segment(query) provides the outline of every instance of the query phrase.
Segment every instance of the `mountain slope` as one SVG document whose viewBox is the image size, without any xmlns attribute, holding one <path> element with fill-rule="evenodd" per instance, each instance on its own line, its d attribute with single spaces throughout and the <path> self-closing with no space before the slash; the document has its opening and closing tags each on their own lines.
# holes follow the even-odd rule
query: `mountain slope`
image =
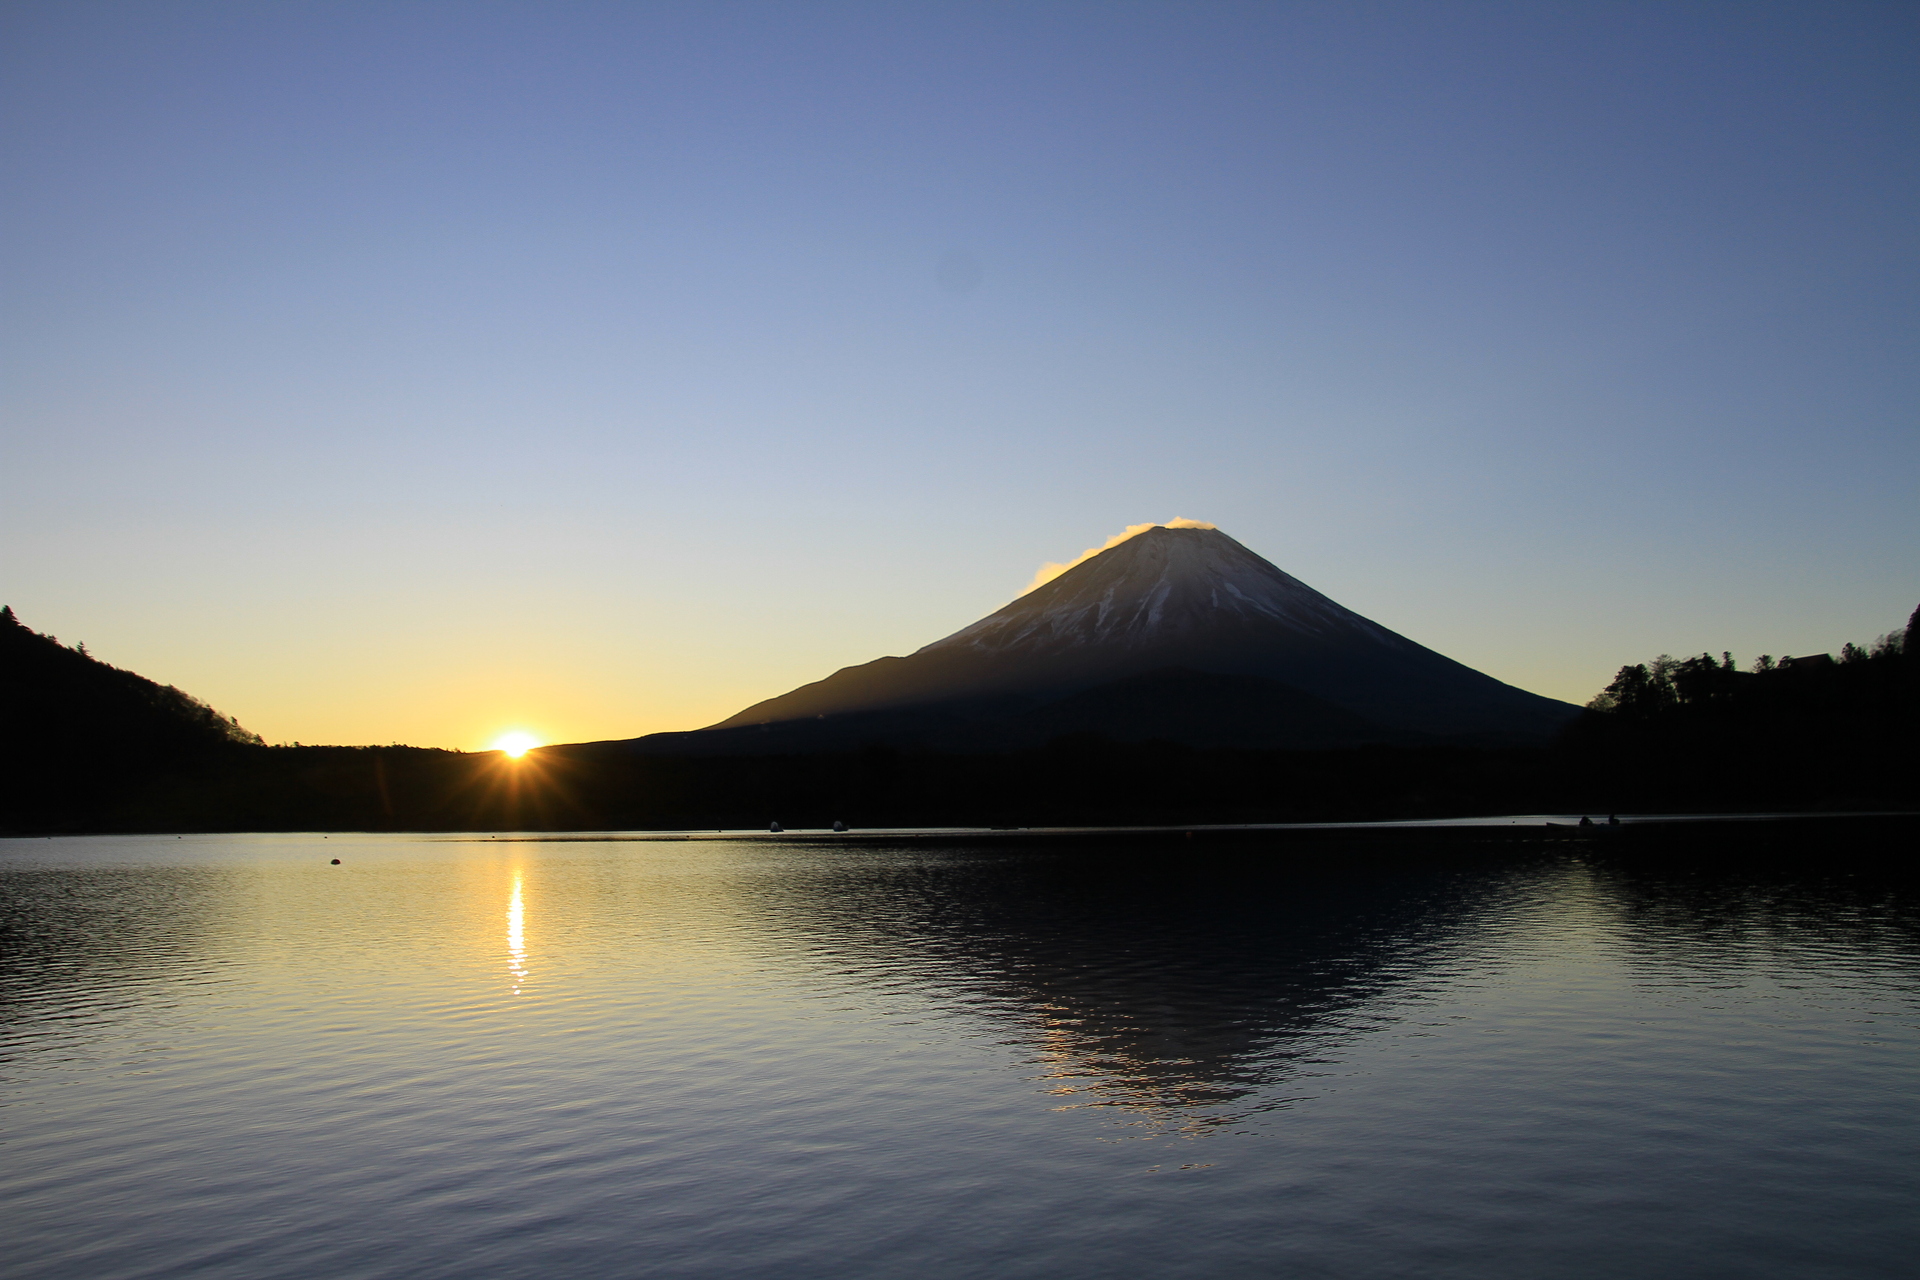
<svg viewBox="0 0 1920 1280">
<path fill-rule="evenodd" d="M 229 718 L 177 689 L 102 662 L 20 624 L 10 608 L 0 609 L 0 719 L 6 724 L 8 745 L 36 756 L 73 750 L 159 757 L 260 741 Z"/>
<path fill-rule="evenodd" d="M 1017 714 L 972 727 L 971 738 L 1001 749 L 1035 748 L 1062 736 L 1096 734 L 1120 742 L 1171 741 L 1202 748 L 1315 749 L 1389 742 L 1416 744 L 1423 736 L 1391 730 L 1326 701 L 1274 681 L 1248 676 L 1218 674 L 1168 667 L 1077 692 Z M 961 735 L 949 736 L 955 746 L 968 745 Z"/>
<path fill-rule="evenodd" d="M 1097 555 L 970 626 L 905 657 L 880 658 L 757 704 L 698 734 L 654 735 L 663 749 L 703 734 L 762 726 L 790 726 L 778 736 L 797 743 L 804 736 L 799 723 L 878 713 L 933 715 L 969 722 L 1004 722 L 1083 691 L 1168 669 L 1271 681 L 1369 722 L 1372 740 L 1404 740 L 1410 734 L 1461 740 L 1520 741 L 1545 739 L 1577 711 L 1574 707 L 1513 688 L 1411 641 L 1331 601 L 1216 529 L 1154 527 Z M 1322 741 L 1351 740 L 1351 734 L 1327 732 Z"/>
<path fill-rule="evenodd" d="M 127 799 L 162 780 L 230 761 L 260 739 L 188 694 L 102 662 L 21 625 L 10 609 L 0 609 L 0 726 L 0 830 L 85 829 L 103 821 Z"/>
</svg>

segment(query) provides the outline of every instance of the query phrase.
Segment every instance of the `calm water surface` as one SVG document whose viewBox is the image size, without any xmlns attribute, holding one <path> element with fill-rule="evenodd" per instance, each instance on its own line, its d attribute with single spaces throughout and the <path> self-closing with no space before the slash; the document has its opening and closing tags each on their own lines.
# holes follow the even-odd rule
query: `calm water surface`
<svg viewBox="0 0 1920 1280">
<path fill-rule="evenodd" d="M 1448 846 L 1393 855 L 1291 847 L 1215 856 L 785 842 L 526 841 L 444 836 L 224 836 L 0 840 L 0 1218 L 13 1277 L 1113 1277 L 1841 1277 L 1909 1275 L 1920 1240 L 1920 899 L 1912 885 L 1838 867 L 1742 872 L 1631 867 L 1567 845 L 1478 857 Z"/>
</svg>

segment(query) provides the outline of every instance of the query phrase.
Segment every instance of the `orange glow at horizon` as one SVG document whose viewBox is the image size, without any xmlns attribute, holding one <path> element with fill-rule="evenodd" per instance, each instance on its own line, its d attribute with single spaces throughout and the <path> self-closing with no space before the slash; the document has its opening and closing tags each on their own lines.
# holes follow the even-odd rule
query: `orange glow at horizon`
<svg viewBox="0 0 1920 1280">
<path fill-rule="evenodd" d="M 501 751 L 510 758 L 519 759 L 530 750 L 543 744 L 532 735 L 521 731 L 513 731 L 501 735 L 493 743 L 490 749 Z"/>
</svg>

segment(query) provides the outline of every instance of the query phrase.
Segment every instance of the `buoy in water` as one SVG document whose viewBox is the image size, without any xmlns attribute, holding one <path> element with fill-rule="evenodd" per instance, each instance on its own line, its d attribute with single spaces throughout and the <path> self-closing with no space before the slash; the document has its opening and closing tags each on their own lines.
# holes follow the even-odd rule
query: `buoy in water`
<svg viewBox="0 0 1920 1280">
<path fill-rule="evenodd" d="M 341 865 L 340 859 L 336 858 L 331 860 L 330 865 Z"/>
<path fill-rule="evenodd" d="M 832 830 L 835 832 L 844 833 L 848 831 L 848 828 L 844 821 L 836 820 L 833 825 Z"/>
<path fill-rule="evenodd" d="M 781 833 L 784 829 L 777 821 L 769 823 L 769 833 Z"/>
</svg>

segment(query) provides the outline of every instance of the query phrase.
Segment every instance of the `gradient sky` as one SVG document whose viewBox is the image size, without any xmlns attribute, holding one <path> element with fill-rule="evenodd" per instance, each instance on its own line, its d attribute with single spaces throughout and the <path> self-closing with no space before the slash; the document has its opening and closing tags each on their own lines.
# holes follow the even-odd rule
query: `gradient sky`
<svg viewBox="0 0 1920 1280">
<path fill-rule="evenodd" d="M 205 699 L 271 740 L 479 747 L 508 727 L 562 742 L 699 726 L 842 666 L 915 649 L 999 607 L 1036 572 L 1143 520 L 1206 519 L 1346 606 L 1507 682 L 1583 702 L 1622 664 L 1662 652 L 1813 653 L 1899 627 L 1920 598 L 1920 369 L 1915 350 L 1920 6 L 1908 4 L 1156 4 L 12 3 L 1 9 L 0 597 L 29 625 Z"/>
</svg>

